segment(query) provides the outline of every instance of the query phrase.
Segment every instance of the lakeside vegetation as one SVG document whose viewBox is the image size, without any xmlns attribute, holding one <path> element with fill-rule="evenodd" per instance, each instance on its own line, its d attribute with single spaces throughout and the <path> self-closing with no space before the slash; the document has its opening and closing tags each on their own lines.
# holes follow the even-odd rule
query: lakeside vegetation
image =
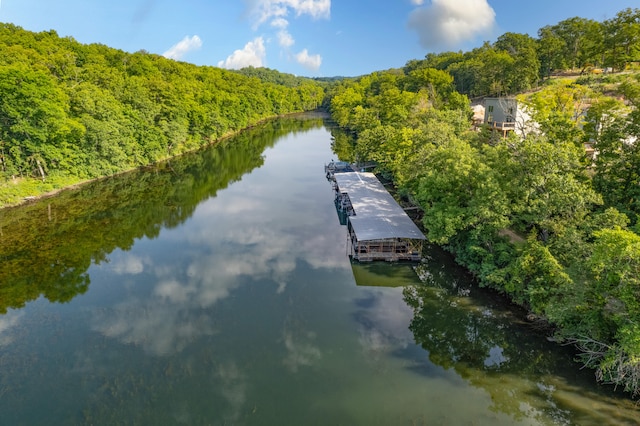
<svg viewBox="0 0 640 426">
<path fill-rule="evenodd" d="M 322 85 L 310 79 L 293 77 L 269 70 L 247 75 L 214 67 L 195 66 L 144 52 L 129 53 L 98 44 L 83 45 L 68 37 L 61 38 L 53 31 L 33 33 L 11 24 L 0 24 L 0 207 L 21 201 L 26 196 L 34 196 L 79 182 L 110 175 L 146 165 L 190 151 L 274 116 L 314 109 L 321 104 L 325 94 Z"/>
<path fill-rule="evenodd" d="M 505 33 L 495 42 L 470 51 L 428 54 L 424 60 L 410 60 L 403 69 L 390 70 L 343 81 L 329 91 L 332 118 L 355 137 L 336 137 L 333 148 L 343 161 L 372 160 L 379 162 L 378 172 L 394 180 L 401 194 L 417 203 L 425 213 L 422 220 L 428 239 L 446 248 L 476 276 L 481 286 L 494 288 L 530 311 L 530 319 L 553 326 L 553 336 L 559 343 L 577 346 L 580 363 L 595 370 L 598 381 L 622 387 L 634 397 L 640 396 L 640 112 L 640 72 L 633 66 L 640 61 L 640 9 L 626 9 L 603 23 L 575 17 L 541 29 L 537 39 L 524 34 Z M 473 132 L 469 97 L 517 95 L 540 129 L 520 137 L 513 134 L 506 138 L 486 128 Z M 584 145 L 588 141 L 598 152 L 594 160 L 586 154 Z M 578 73 L 578 79 L 549 79 L 551 75 Z"/>
</svg>

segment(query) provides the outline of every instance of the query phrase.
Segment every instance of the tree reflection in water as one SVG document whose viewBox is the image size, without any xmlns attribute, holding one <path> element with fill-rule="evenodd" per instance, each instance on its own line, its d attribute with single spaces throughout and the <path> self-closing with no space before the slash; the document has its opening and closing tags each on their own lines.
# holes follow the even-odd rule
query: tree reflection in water
<svg viewBox="0 0 640 426">
<path fill-rule="evenodd" d="M 108 261 L 108 255 L 116 249 L 129 250 L 136 239 L 156 237 L 162 228 L 174 228 L 190 217 L 199 203 L 211 197 L 247 173 L 263 164 L 263 152 L 282 136 L 323 126 L 323 118 L 306 115 L 305 119 L 294 117 L 277 119 L 241 133 L 220 143 L 151 167 L 93 182 L 26 205 L 0 210 L 0 314 L 21 307 L 42 295 L 50 301 L 64 303 L 87 291 L 90 281 L 87 271 L 92 264 Z"/>
<path fill-rule="evenodd" d="M 428 351 L 429 362 L 448 370 L 452 369 L 467 382 L 488 392 L 491 396 L 493 411 L 506 413 L 518 420 L 551 418 L 559 424 L 635 424 L 636 419 L 632 417 L 633 409 L 629 400 L 629 411 L 611 410 L 620 400 L 614 403 L 608 387 L 597 388 L 593 386 L 593 372 L 579 369 L 572 359 L 574 355 L 569 348 L 558 348 L 556 344 L 547 341 L 543 332 L 536 330 L 524 319 L 526 314 L 495 295 L 473 286 L 472 279 L 441 256 L 417 267 L 424 284 L 404 287 L 404 301 L 413 309 L 413 318 L 410 325 L 416 343 Z M 575 385 L 580 382 L 584 387 Z"/>
</svg>

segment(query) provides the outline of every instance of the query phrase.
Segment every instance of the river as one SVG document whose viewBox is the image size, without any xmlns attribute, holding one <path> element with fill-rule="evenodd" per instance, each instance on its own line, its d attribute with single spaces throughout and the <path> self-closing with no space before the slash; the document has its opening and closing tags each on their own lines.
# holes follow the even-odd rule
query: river
<svg viewBox="0 0 640 426">
<path fill-rule="evenodd" d="M 269 122 L 206 149 L 142 170 L 98 181 L 29 204 L 0 211 L 0 423 L 10 425 L 96 424 L 193 425 L 406 425 L 590 425 L 637 424 L 639 408 L 623 394 L 595 383 L 593 374 L 572 362 L 572 350 L 551 343 L 498 297 L 483 291 L 437 247 L 428 247 L 418 271 L 406 264 L 352 264 L 346 254 L 346 229 L 340 223 L 322 166 L 335 157 L 331 147 L 332 129 L 320 116 L 310 114 Z"/>
</svg>

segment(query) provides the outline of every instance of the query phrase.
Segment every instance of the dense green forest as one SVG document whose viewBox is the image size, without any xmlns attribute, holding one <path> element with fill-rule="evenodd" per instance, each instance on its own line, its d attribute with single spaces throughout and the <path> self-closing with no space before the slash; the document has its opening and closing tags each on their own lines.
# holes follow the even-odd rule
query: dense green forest
<svg viewBox="0 0 640 426">
<path fill-rule="evenodd" d="M 539 29 L 537 39 L 526 34 L 506 33 L 500 36 L 495 43 L 486 43 L 482 46 L 467 52 L 448 52 L 437 54 L 428 54 L 424 60 L 412 60 L 407 63 L 404 70 L 408 75 L 413 72 L 420 73 L 423 68 L 431 68 L 446 71 L 453 77 L 456 90 L 471 97 L 480 96 L 495 96 L 518 93 L 535 87 L 541 78 L 547 78 L 560 71 L 573 70 L 584 74 L 596 69 L 624 70 L 630 63 L 640 61 L 639 43 L 640 37 L 638 9 L 626 9 L 619 12 L 611 19 L 600 22 L 578 17 L 567 19 L 555 25 L 549 25 Z"/>
<path fill-rule="evenodd" d="M 77 182 L 109 175 L 159 161 L 197 148 L 270 117 L 317 108 L 324 98 L 324 89 L 317 81 L 285 75 L 271 70 L 243 74 L 212 67 L 203 67 L 171 60 L 144 52 L 129 53 L 97 44 L 83 45 L 68 37 L 60 38 L 55 31 L 33 33 L 10 24 L 0 24 L 0 206 L 17 202 L 25 195 L 35 195 Z"/>
<path fill-rule="evenodd" d="M 640 393 L 640 111 L 640 9 L 626 9 L 603 23 L 575 17 L 540 29 L 538 38 L 510 33 L 469 52 L 430 54 L 423 60 L 410 60 L 403 69 L 391 70 L 344 81 L 329 90 L 332 117 L 354 137 L 337 136 L 333 148 L 342 160 L 377 160 L 378 172 L 393 179 L 401 195 L 415 201 L 424 212 L 422 220 L 428 239 L 448 249 L 477 278 L 481 286 L 493 288 L 529 310 L 533 323 L 550 328 L 556 341 L 577 346 L 580 362 L 595 370 L 598 381 L 622 387 L 636 398 Z M 522 93 L 517 99 L 530 111 L 537 130 L 517 137 L 513 131 L 508 138 L 484 128 L 472 130 L 469 97 Z M 579 76 L 567 79 L 549 78 L 550 74 L 566 74 L 569 69 Z M 596 158 L 585 154 L 584 142 L 594 144 Z"/>
</svg>

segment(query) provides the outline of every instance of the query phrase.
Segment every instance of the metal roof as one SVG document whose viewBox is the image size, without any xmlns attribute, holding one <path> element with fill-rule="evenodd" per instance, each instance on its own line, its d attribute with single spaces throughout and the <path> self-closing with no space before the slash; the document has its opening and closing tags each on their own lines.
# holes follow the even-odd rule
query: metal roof
<svg viewBox="0 0 640 426">
<path fill-rule="evenodd" d="M 391 238 L 426 239 L 422 233 L 401 207 L 397 203 L 376 177 L 373 173 L 349 172 L 347 173 L 336 173 L 334 176 L 340 192 L 347 193 L 355 212 L 355 216 L 350 216 L 349 220 L 358 240 L 360 241 L 390 239 Z"/>
</svg>

